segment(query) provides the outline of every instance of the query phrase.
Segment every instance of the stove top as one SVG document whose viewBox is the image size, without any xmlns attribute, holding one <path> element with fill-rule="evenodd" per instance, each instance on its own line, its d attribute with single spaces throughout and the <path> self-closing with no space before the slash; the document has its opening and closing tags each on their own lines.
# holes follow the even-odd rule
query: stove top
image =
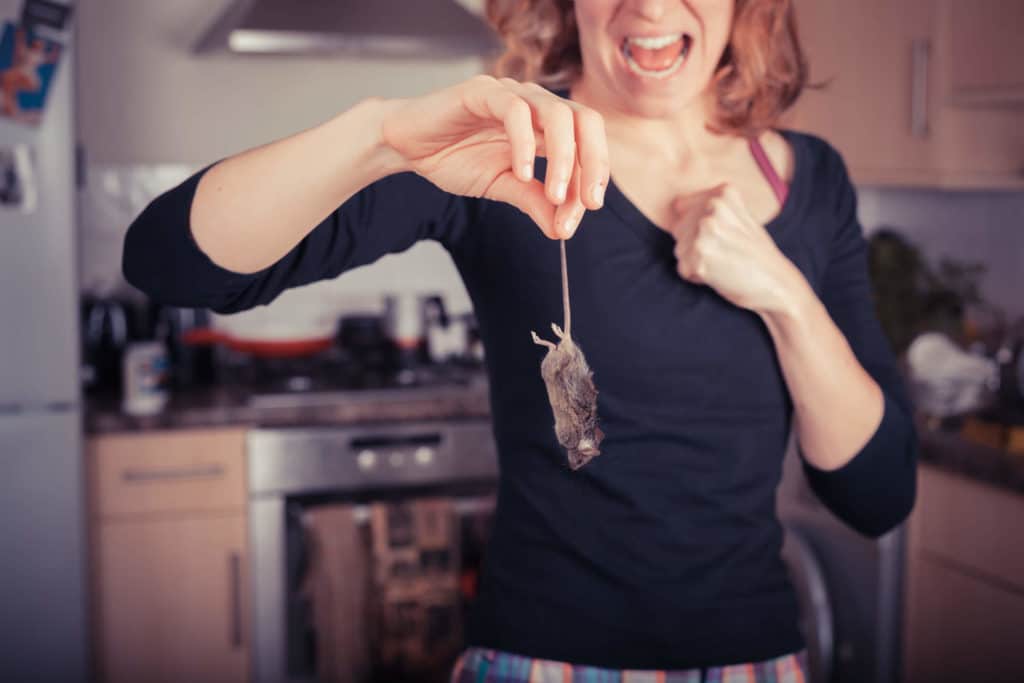
<svg viewBox="0 0 1024 683">
<path fill-rule="evenodd" d="M 264 407 L 319 405 L 340 400 L 358 400 L 359 396 L 379 398 L 381 392 L 409 394 L 450 388 L 459 389 L 483 381 L 483 368 L 479 362 L 452 362 L 440 364 L 427 364 L 395 369 L 369 368 L 358 364 L 338 353 L 327 353 L 312 357 L 285 359 L 251 359 L 230 369 L 226 378 L 226 383 L 249 396 L 248 405 Z"/>
</svg>

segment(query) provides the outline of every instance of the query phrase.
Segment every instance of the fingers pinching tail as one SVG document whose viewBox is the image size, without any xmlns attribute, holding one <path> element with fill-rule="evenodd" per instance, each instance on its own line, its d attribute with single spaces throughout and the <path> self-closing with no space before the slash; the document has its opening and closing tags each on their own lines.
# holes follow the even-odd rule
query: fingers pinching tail
<svg viewBox="0 0 1024 683">
<path fill-rule="evenodd" d="M 512 149 L 511 169 L 514 179 L 528 186 L 514 191 L 505 184 L 493 187 L 495 198 L 508 201 L 528 213 L 550 239 L 566 239 L 574 233 L 587 209 L 596 210 L 603 205 L 605 191 L 609 182 L 610 166 L 604 121 L 599 113 L 578 103 L 560 97 L 536 83 L 522 83 L 509 78 L 489 78 L 476 81 L 492 117 L 501 121 Z M 547 159 L 545 176 L 542 184 L 534 179 L 534 158 L 539 155 Z M 538 205 L 541 196 L 548 203 L 545 209 Z"/>
</svg>

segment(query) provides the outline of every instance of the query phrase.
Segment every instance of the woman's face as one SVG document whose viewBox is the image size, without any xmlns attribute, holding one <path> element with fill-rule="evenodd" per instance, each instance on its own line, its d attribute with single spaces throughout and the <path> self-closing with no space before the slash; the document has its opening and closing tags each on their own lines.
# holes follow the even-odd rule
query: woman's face
<svg viewBox="0 0 1024 683">
<path fill-rule="evenodd" d="M 708 85 L 728 41 L 731 29 L 735 0 L 575 0 L 575 7 L 583 64 L 583 77 L 589 91 L 613 98 L 620 109 L 647 116 L 666 116 L 690 105 L 700 98 Z"/>
</svg>

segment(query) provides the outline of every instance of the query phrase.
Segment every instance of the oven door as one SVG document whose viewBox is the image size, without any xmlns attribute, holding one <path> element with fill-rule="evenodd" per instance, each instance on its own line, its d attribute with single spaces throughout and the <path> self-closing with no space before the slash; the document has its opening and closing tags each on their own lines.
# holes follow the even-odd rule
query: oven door
<svg viewBox="0 0 1024 683">
<path fill-rule="evenodd" d="M 470 584 L 480 561 L 497 492 L 497 456 L 490 421 L 468 421 L 380 423 L 338 428 L 256 429 L 249 433 L 247 448 L 249 499 L 250 591 L 252 598 L 250 639 L 251 679 L 258 683 L 295 683 L 316 681 L 318 668 L 313 621 L 306 586 L 309 567 L 308 536 L 305 522 L 310 512 L 323 506 L 354 505 L 357 518 L 365 525 L 374 503 L 429 498 L 451 500 L 460 525 L 459 549 L 465 581 L 460 581 L 460 588 Z"/>
<path fill-rule="evenodd" d="M 249 508 L 251 529 L 260 534 L 261 540 L 253 543 L 251 556 L 254 605 L 254 623 L 252 643 L 253 681 L 260 683 L 312 683 L 319 680 L 318 643 L 314 599 L 309 588 L 311 574 L 309 516 L 317 510 L 345 503 L 338 499 L 320 499 L 306 500 L 277 498 L 251 501 Z M 440 488 L 401 493 L 404 502 L 423 498 L 450 500 L 456 514 L 458 541 L 458 583 L 460 596 L 457 615 L 460 625 L 470 607 L 494 510 L 495 494 L 478 488 L 475 492 L 454 492 Z M 351 509 L 361 533 L 363 550 L 368 561 L 371 555 L 370 519 L 373 502 L 401 500 L 390 496 L 353 505 Z M 364 623 L 351 628 L 370 630 L 370 623 Z M 382 680 L 376 671 L 365 680 Z"/>
</svg>

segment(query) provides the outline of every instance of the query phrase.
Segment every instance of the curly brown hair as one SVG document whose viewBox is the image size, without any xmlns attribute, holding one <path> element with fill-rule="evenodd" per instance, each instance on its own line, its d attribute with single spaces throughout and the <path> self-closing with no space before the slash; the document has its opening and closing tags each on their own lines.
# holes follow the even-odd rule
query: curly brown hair
<svg viewBox="0 0 1024 683">
<path fill-rule="evenodd" d="M 807 83 L 808 68 L 799 42 L 792 0 L 735 0 L 736 6 L 729 40 L 710 84 L 717 96 L 717 105 L 709 122 L 710 127 L 724 133 L 754 135 L 775 125 L 782 113 L 793 104 Z M 551 88 L 566 88 L 582 74 L 582 60 L 572 0 L 486 0 L 486 17 L 505 42 L 505 51 L 490 68 L 494 75 L 536 82 Z"/>
</svg>

